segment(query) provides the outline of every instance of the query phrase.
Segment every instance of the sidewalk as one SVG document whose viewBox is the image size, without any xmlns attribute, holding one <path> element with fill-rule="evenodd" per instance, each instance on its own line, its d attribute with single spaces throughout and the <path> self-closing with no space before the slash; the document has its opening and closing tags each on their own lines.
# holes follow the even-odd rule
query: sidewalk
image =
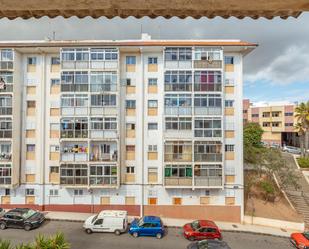
<svg viewBox="0 0 309 249">
<path fill-rule="evenodd" d="M 292 232 L 298 232 L 300 231 L 282 229 L 278 228 L 262 226 L 245 224 L 234 223 L 220 222 L 216 222 L 216 223 L 222 231 L 245 232 L 257 234 L 270 235 L 282 237 L 289 237 Z M 45 212 L 46 220 L 60 221 L 83 222 L 90 216 L 94 214 L 90 213 L 84 213 L 62 212 Z M 173 227 L 180 228 L 187 223 L 192 222 L 192 220 L 178 219 L 166 218 L 162 218 L 164 224 L 169 227 Z M 129 222 L 135 218 L 133 217 L 129 217 Z"/>
</svg>

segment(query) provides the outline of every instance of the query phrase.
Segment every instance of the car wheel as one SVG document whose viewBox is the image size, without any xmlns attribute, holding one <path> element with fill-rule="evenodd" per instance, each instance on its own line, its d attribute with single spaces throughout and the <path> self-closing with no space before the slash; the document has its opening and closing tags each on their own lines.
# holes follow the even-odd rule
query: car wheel
<svg viewBox="0 0 309 249">
<path fill-rule="evenodd" d="M 140 235 L 136 232 L 133 232 L 132 236 L 136 238 Z"/>
<path fill-rule="evenodd" d="M 24 230 L 29 231 L 31 230 L 31 226 L 28 224 L 27 223 L 24 227 Z"/>
<path fill-rule="evenodd" d="M 157 239 L 161 239 L 162 238 L 162 234 L 161 233 L 157 233 L 156 236 Z"/>
<path fill-rule="evenodd" d="M 115 230 L 114 234 L 115 232 L 115 235 L 119 236 L 121 234 L 120 230 Z"/>
<path fill-rule="evenodd" d="M 0 229 L 2 230 L 6 229 L 6 224 L 4 223 L 0 223 Z"/>
<path fill-rule="evenodd" d="M 92 230 L 91 229 L 86 229 L 85 231 L 87 234 L 91 234 L 92 232 Z"/>
<path fill-rule="evenodd" d="M 189 239 L 189 241 L 194 241 L 195 239 L 195 237 L 191 236 L 187 239 Z"/>
</svg>

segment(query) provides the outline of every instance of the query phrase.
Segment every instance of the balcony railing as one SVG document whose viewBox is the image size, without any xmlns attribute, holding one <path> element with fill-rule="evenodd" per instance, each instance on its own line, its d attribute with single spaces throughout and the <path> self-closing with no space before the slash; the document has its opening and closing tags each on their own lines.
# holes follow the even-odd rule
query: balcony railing
<svg viewBox="0 0 309 249">
<path fill-rule="evenodd" d="M 11 177 L 12 176 L 0 176 L 0 185 L 10 185 L 12 180 Z"/>
<path fill-rule="evenodd" d="M 89 61 L 62 61 L 62 69 L 88 69 L 89 67 Z"/>
<path fill-rule="evenodd" d="M 194 68 L 222 68 L 222 61 L 220 60 L 211 60 L 213 61 L 207 60 L 194 60 Z"/>
<path fill-rule="evenodd" d="M 99 154 L 95 153 L 90 153 L 90 161 L 117 161 L 118 156 L 117 153 L 117 152 L 113 153 L 103 153 Z"/>
<path fill-rule="evenodd" d="M 168 115 L 191 115 L 192 113 L 192 108 L 191 106 L 187 107 L 171 107 L 165 106 L 165 114 Z"/>
<path fill-rule="evenodd" d="M 11 153 L 0 153 L 0 161 L 11 161 L 12 155 Z"/>
<path fill-rule="evenodd" d="M 61 92 L 88 92 L 89 86 L 88 84 L 61 84 Z"/>
<path fill-rule="evenodd" d="M 196 154 L 195 152 L 194 157 L 194 161 L 199 162 L 222 162 L 222 154 Z"/>
<path fill-rule="evenodd" d="M 222 186 L 222 177 L 218 176 L 219 177 L 209 177 L 199 176 L 195 176 L 194 179 L 194 185 L 197 186 L 204 186 L 208 187 L 215 186 Z"/>
<path fill-rule="evenodd" d="M 0 92 L 13 92 L 13 84 L 5 84 L 5 88 L 4 89 L 0 89 Z"/>
<path fill-rule="evenodd" d="M 90 185 L 97 186 L 103 186 L 107 185 L 109 186 L 113 186 L 117 185 L 117 176 L 90 176 Z"/>
<path fill-rule="evenodd" d="M 0 138 L 12 138 L 12 131 L 10 130 L 3 130 L 5 131 L 1 130 L 0 131 Z"/>
<path fill-rule="evenodd" d="M 165 185 L 168 186 L 192 186 L 192 178 L 178 177 L 165 177 Z"/>
<path fill-rule="evenodd" d="M 194 111 L 195 115 L 221 115 L 222 113 L 222 108 L 220 107 L 194 107 Z"/>
<path fill-rule="evenodd" d="M 68 131 L 62 130 L 61 133 L 61 138 L 88 138 L 88 132 L 87 130 L 83 131 L 71 131 L 73 130 Z"/>
<path fill-rule="evenodd" d="M 12 70 L 13 68 L 13 61 L 1 61 L 0 64 L 0 70 Z"/>
<path fill-rule="evenodd" d="M 86 153 L 62 153 L 61 156 L 61 161 L 66 162 L 84 162 L 88 161 L 88 154 Z"/>
<path fill-rule="evenodd" d="M 93 92 L 113 92 L 117 91 L 117 85 L 115 84 L 90 84 L 90 91 Z"/>
<path fill-rule="evenodd" d="M 188 162 L 192 161 L 192 155 L 191 153 L 185 154 L 184 153 L 180 154 L 167 154 L 167 152 L 164 156 L 165 163 L 166 162 L 171 162 L 176 161 L 180 162 L 180 161 L 184 162 Z"/>
<path fill-rule="evenodd" d="M 206 83 L 202 84 L 204 83 L 198 84 L 200 83 L 195 83 L 194 86 L 194 91 L 198 92 L 202 92 L 207 91 L 207 92 L 211 91 L 209 92 L 217 91 L 221 92 L 222 90 L 222 84 L 220 83 Z"/>
<path fill-rule="evenodd" d="M 178 83 L 176 84 L 165 84 L 164 86 L 164 90 L 167 91 L 192 91 L 192 83 L 181 83 L 183 84 Z"/>
<path fill-rule="evenodd" d="M 79 177 L 75 177 L 61 176 L 60 179 L 60 184 L 63 185 L 88 185 L 88 176 Z"/>
</svg>

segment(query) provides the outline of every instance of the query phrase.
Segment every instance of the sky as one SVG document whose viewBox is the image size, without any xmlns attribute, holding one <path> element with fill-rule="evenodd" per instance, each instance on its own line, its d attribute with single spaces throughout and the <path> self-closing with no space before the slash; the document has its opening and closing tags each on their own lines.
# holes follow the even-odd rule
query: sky
<svg viewBox="0 0 309 249">
<path fill-rule="evenodd" d="M 56 40 L 67 39 L 71 40 L 86 39 L 139 39 L 141 32 L 150 34 L 153 39 L 238 39 L 259 44 L 258 48 L 244 58 L 244 98 L 250 98 L 253 102 L 276 101 L 300 102 L 309 100 L 309 13 L 303 13 L 300 17 L 284 20 L 277 18 L 269 20 L 262 18 L 255 20 L 247 18 L 241 20 L 234 18 L 225 19 L 218 17 L 213 19 L 203 18 L 198 20 L 191 18 L 181 19 L 177 18 L 167 19 L 161 18 L 151 19 L 147 17 L 140 19 L 131 17 L 126 19 L 116 18 L 111 19 L 103 18 L 95 19 L 88 17 L 81 20 L 75 17 L 67 19 L 59 17 L 53 19 L 47 18 L 23 20 L 19 18 L 14 20 L 0 19 L 0 40 L 28 40 L 52 38 L 55 31 Z"/>
</svg>

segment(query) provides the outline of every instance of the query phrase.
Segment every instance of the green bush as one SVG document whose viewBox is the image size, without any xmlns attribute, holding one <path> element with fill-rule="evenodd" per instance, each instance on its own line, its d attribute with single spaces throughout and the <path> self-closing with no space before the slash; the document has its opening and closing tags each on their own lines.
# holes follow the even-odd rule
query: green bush
<svg viewBox="0 0 309 249">
<path fill-rule="evenodd" d="M 301 168 L 309 168 L 309 157 L 303 158 L 305 157 L 300 157 L 302 158 L 297 158 L 298 163 Z"/>
<path fill-rule="evenodd" d="M 273 184 L 268 181 L 263 181 L 259 183 L 261 184 L 260 185 L 262 189 L 267 195 L 271 195 L 275 193 L 275 189 L 273 185 Z"/>
</svg>

